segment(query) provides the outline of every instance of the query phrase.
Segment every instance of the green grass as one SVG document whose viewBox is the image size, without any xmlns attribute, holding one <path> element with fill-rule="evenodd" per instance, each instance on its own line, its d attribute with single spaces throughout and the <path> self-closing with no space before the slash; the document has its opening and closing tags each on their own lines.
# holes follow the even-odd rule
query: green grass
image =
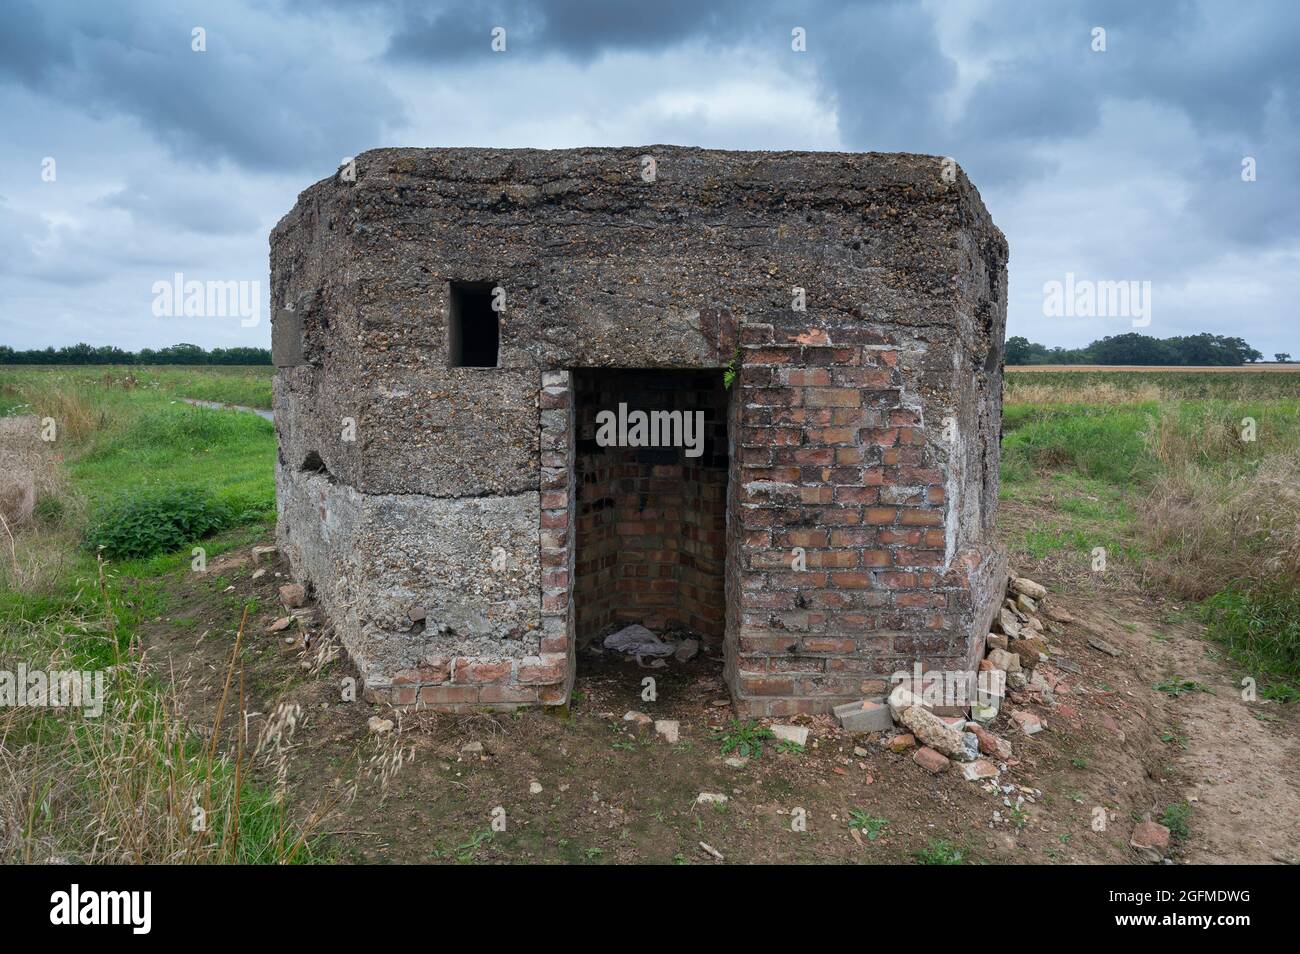
<svg viewBox="0 0 1300 954">
<path fill-rule="evenodd" d="M 1032 519 L 1018 529 L 1012 541 L 1013 549 L 1036 561 L 1054 553 L 1073 553 L 1081 563 L 1089 564 L 1094 547 L 1105 547 L 1108 560 L 1120 559 L 1136 562 L 1142 557 L 1140 543 L 1134 534 L 1134 509 L 1125 490 L 1112 484 L 1070 472 L 1054 471 L 1019 482 L 1003 482 L 1000 491 L 1000 499 L 1021 502 L 1032 508 Z"/>
<path fill-rule="evenodd" d="M 1176 676 L 1154 686 L 1156 690 L 1172 697 L 1177 698 L 1189 693 L 1208 691 L 1204 685 L 1192 680 L 1187 680 Z"/>
<path fill-rule="evenodd" d="M 49 850 L 68 860 L 157 862 L 304 863 L 322 858 L 320 840 L 294 825 L 287 816 L 283 798 L 245 774 L 237 779 L 232 761 L 194 733 L 186 733 L 173 698 L 136 654 L 127 651 L 137 625 L 160 610 L 165 578 L 129 587 L 105 572 L 91 580 L 70 580 L 70 590 L 22 600 L 9 590 L 0 611 L 0 658 L 25 660 L 32 667 L 104 671 L 104 712 L 92 717 L 75 708 L 60 710 L 20 707 L 0 712 L 0 734 L 18 766 L 14 806 L 23 818 L 22 836 L 5 844 L 0 859 L 15 861 L 41 860 Z M 195 831 L 193 806 L 203 806 L 202 826 Z"/>
<path fill-rule="evenodd" d="M 6 745 L 22 746 L 18 764 L 32 784 L 19 786 L 31 800 L 21 851 L 55 851 L 72 858 L 106 858 L 114 850 L 134 859 L 258 863 L 319 861 L 319 846 L 286 820 L 283 800 L 245 775 L 237 783 L 228 757 L 211 758 L 204 743 L 182 732 L 167 706 L 165 689 L 126 652 L 142 623 L 171 611 L 174 576 L 190 571 L 190 538 L 233 523 L 237 526 L 203 542 L 209 557 L 261 538 L 274 516 L 275 435 L 272 424 L 253 414 L 192 408 L 181 397 L 268 407 L 271 369 L 0 368 L 0 412 L 52 415 L 60 427 L 56 447 L 69 478 L 65 497 L 42 499 L 42 528 L 19 539 L 34 555 L 51 542 L 65 545 L 51 577 L 35 587 L 0 586 L 0 658 L 20 659 L 37 668 L 109 670 L 110 707 L 95 721 L 74 710 L 16 709 L 0 713 Z M 162 546 L 113 546 L 124 558 L 102 566 L 94 553 L 75 548 L 89 524 L 97 540 L 116 538 L 132 526 L 150 540 L 167 514 L 155 508 L 159 500 L 179 502 L 184 512 L 219 513 L 221 520 L 181 523 Z M 201 792 L 212 804 L 204 835 L 190 837 L 187 809 L 177 809 L 176 792 Z M 129 526 L 116 506 L 133 506 L 143 517 Z M 233 838 L 237 803 L 238 839 Z"/>
<path fill-rule="evenodd" d="M 1095 547 L 1105 548 L 1109 560 L 1118 555 L 1132 560 L 1138 552 L 1130 542 L 1085 528 L 1077 527 L 1067 529 L 1043 527 L 1035 527 L 1025 531 L 1024 548 L 1029 555 L 1037 559 L 1057 551 L 1068 550 L 1088 557 Z"/>
<path fill-rule="evenodd" d="M 273 424 L 248 412 L 211 410 L 149 401 L 142 410 L 125 420 L 121 426 L 98 437 L 85 455 L 77 458 L 70 468 L 75 483 L 90 499 L 107 503 L 144 492 L 188 487 L 212 495 L 250 520 L 274 515 L 274 466 L 276 442 Z"/>
<path fill-rule="evenodd" d="M 88 512 L 143 494 L 154 494 L 185 488 L 207 495 L 232 508 L 238 521 L 264 521 L 274 517 L 274 468 L 276 442 L 273 424 L 257 415 L 236 411 L 216 411 L 186 405 L 181 399 L 188 396 L 259 406 L 270 406 L 270 368 L 52 368 L 0 367 L 0 413 L 6 411 L 53 416 L 60 429 L 56 447 L 66 458 L 74 495 L 86 502 Z M 125 389 L 121 382 L 128 370 L 137 384 Z"/>
<path fill-rule="evenodd" d="M 22 403 L 16 394 L 5 392 L 4 384 L 24 383 L 28 385 L 70 387 L 81 390 L 124 391 L 124 383 L 135 381 L 130 393 L 151 393 L 172 398 L 190 398 L 263 409 L 271 408 L 271 384 L 275 368 L 267 366 L 53 366 L 0 365 L 0 415 Z"/>
<path fill-rule="evenodd" d="M 1300 700 L 1300 598 L 1294 577 L 1294 558 L 1286 554 L 1285 536 L 1237 534 L 1200 558 L 1179 532 L 1158 536 L 1143 516 L 1167 487 L 1195 487 L 1207 506 L 1251 486 L 1262 462 L 1300 458 L 1300 373 L 1019 372 L 1008 370 L 1000 497 L 1030 507 L 1011 540 L 1013 550 L 1035 561 L 1056 554 L 1070 554 L 1083 567 L 1096 546 L 1133 568 L 1132 578 L 1164 579 L 1162 570 L 1176 565 L 1190 592 L 1166 591 L 1194 603 L 1208 591 L 1191 592 L 1197 576 L 1187 570 L 1201 566 L 1201 577 L 1221 591 L 1192 610 L 1207 625 L 1209 636 L 1224 643 L 1230 659 L 1258 682 L 1260 696 L 1279 701 Z M 1211 553 L 1240 554 L 1232 574 L 1214 573 Z M 1090 386 L 1104 386 L 1096 405 L 1075 400 Z M 1255 440 L 1240 439 L 1245 418 L 1254 420 Z M 1015 402 L 1016 388 L 1026 388 L 1027 402 Z M 1116 400 L 1114 390 L 1131 393 L 1133 400 Z M 1160 400 L 1148 400 L 1155 384 Z M 1294 508 L 1293 498 L 1275 505 Z"/>
<path fill-rule="evenodd" d="M 914 853 L 914 857 L 919 864 L 944 866 L 953 865 L 962 865 L 965 861 L 965 855 L 963 851 L 947 841 L 935 839 L 931 839 L 924 848 Z"/>
<path fill-rule="evenodd" d="M 1198 606 L 1198 614 L 1207 624 L 1212 637 L 1224 643 L 1230 658 L 1257 681 L 1259 697 L 1282 702 L 1300 701 L 1300 592 L 1285 587 L 1232 585 Z"/>
<path fill-rule="evenodd" d="M 1190 834 L 1189 823 L 1193 809 L 1187 800 L 1167 806 L 1160 818 L 1160 824 L 1169 829 L 1172 836 L 1177 839 L 1182 840 L 1186 839 Z"/>
<path fill-rule="evenodd" d="M 1141 488 L 1149 483 L 1164 469 L 1149 436 L 1163 414 L 1174 438 L 1201 449 L 1188 457 L 1193 463 L 1239 469 L 1273 451 L 1300 446 L 1300 402 L 1229 402 L 1218 400 L 1186 400 L 1175 403 L 1150 402 L 1122 405 L 1052 404 L 1008 404 L 1004 409 L 1002 479 L 1011 484 L 1030 482 L 1043 471 L 1062 471 L 1125 488 Z M 1256 440 L 1243 442 L 1236 437 L 1244 417 L 1256 421 Z"/>
<path fill-rule="evenodd" d="M 1048 405 L 1008 405 L 1004 410 L 1003 479 L 1011 483 L 1028 481 L 1041 469 L 1065 469 L 1083 476 L 1122 485 L 1132 485 L 1150 479 L 1159 470 L 1146 448 L 1143 434 L 1156 413 L 1157 405 L 1102 407 L 1074 404 Z"/>
</svg>

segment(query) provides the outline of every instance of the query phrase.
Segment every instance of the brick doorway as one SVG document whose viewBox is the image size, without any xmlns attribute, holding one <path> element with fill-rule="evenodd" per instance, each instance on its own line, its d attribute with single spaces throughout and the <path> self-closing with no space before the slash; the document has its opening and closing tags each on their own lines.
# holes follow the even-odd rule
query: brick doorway
<svg viewBox="0 0 1300 954">
<path fill-rule="evenodd" d="M 574 638 L 580 648 L 629 623 L 641 623 L 656 632 L 699 637 L 704 647 L 720 650 L 725 630 L 726 521 L 728 482 L 728 393 L 720 370 L 585 369 L 572 372 L 574 411 L 574 481 L 575 569 L 573 585 Z"/>
</svg>

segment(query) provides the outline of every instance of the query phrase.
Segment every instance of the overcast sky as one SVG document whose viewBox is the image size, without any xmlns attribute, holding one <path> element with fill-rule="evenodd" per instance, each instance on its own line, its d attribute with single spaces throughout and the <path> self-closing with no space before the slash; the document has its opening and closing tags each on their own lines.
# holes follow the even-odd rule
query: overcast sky
<svg viewBox="0 0 1300 954">
<path fill-rule="evenodd" d="M 1300 351 L 1300 3 L 1227 1 L 792 2 L 680 0 L 440 3 L 409 0 L 150 2 L 5 0 L 0 30 L 0 343 L 22 348 L 85 342 L 137 349 L 186 341 L 208 346 L 269 345 L 265 300 L 261 321 L 154 316 L 154 283 L 173 278 L 267 283 L 267 232 L 309 184 L 330 174 L 343 158 L 379 146 L 559 147 L 667 143 L 732 149 L 895 150 L 955 157 L 975 183 L 1010 244 L 1009 334 L 1066 347 L 1135 329 L 1128 317 L 1044 317 L 1044 283 L 1066 279 L 1151 282 L 1151 324 L 1136 329 L 1159 337 L 1204 331 L 1241 336 L 1265 353 Z M 492 52 L 492 28 L 505 28 L 506 52 Z M 806 52 L 791 49 L 795 27 L 806 33 Z M 192 50 L 195 27 L 205 30 L 206 52 Z M 1255 181 L 1242 180 L 1245 158 L 1254 159 Z"/>
</svg>

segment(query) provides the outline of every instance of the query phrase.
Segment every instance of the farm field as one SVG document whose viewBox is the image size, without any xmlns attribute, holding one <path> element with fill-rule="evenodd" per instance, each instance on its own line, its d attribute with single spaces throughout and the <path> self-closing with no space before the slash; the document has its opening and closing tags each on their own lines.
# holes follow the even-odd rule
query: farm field
<svg viewBox="0 0 1300 954">
<path fill-rule="evenodd" d="M 1018 573 L 1041 582 L 1075 619 L 1051 632 L 1055 653 L 1071 665 L 1042 733 L 1026 738 L 997 727 L 1016 747 L 1009 778 L 1028 798 L 1007 804 L 954 773 L 937 777 L 873 741 L 844 734 L 826 717 L 807 719 L 808 744 L 781 743 L 729 714 L 718 660 L 701 657 L 661 672 L 653 717 L 681 723 L 678 743 L 631 732 L 621 714 L 644 708 L 637 665 L 584 654 L 572 703 L 562 710 L 467 716 L 396 712 L 340 699 L 340 681 L 354 675 L 318 617 L 274 631 L 287 566 L 267 547 L 273 543 L 275 434 L 257 415 L 192 407 L 187 399 L 269 408 L 271 368 L 0 368 L 0 417 L 49 416 L 62 423 L 32 524 L 0 540 L 0 658 L 48 668 L 112 668 L 107 709 L 98 720 L 51 710 L 0 710 L 0 861 L 716 863 L 701 841 L 732 862 L 1136 863 L 1127 841 L 1136 820 L 1149 814 L 1175 831 L 1174 859 L 1190 863 L 1295 861 L 1300 838 L 1300 729 L 1300 366 L 1295 371 L 1007 369 L 999 530 Z M 159 535 L 180 502 L 205 551 L 196 568 L 192 539 Z M 726 803 L 695 804 L 698 792 L 727 794 Z M 511 821 L 504 833 L 489 825 L 498 807 Z M 791 830 L 792 810 L 805 812 L 807 831 Z M 210 821 L 197 833 L 190 824 L 196 805 Z M 372 718 L 392 720 L 389 732 L 372 732 Z M 1105 808 L 1106 830 L 1093 830 L 1097 807 Z"/>
<path fill-rule="evenodd" d="M 1084 364 L 1076 365 L 1048 364 L 1007 366 L 1007 373 L 1084 372 L 1113 374 L 1126 373 L 1159 374 L 1222 374 L 1283 373 L 1292 374 L 1300 372 L 1300 363 L 1250 363 L 1238 366 L 1091 365 Z"/>
</svg>

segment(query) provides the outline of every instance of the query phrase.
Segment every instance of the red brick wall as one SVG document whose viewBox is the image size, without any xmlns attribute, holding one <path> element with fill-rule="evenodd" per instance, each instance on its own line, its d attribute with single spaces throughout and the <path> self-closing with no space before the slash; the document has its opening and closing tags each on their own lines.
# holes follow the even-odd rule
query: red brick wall
<svg viewBox="0 0 1300 954">
<path fill-rule="evenodd" d="M 945 577 L 945 450 L 931 446 L 918 407 L 907 401 L 898 353 L 878 333 L 863 329 L 839 330 L 832 339 L 815 331 L 801 341 L 777 341 L 769 325 L 748 325 L 743 332 L 743 363 L 739 381 L 731 538 L 735 556 L 729 589 L 736 604 L 728 630 L 728 677 L 742 711 L 766 716 L 828 709 L 831 703 L 885 691 L 889 675 L 920 661 L 926 666 L 965 664 L 970 596 L 963 580 Z M 795 568 L 796 548 L 802 549 L 804 569 Z"/>
</svg>

